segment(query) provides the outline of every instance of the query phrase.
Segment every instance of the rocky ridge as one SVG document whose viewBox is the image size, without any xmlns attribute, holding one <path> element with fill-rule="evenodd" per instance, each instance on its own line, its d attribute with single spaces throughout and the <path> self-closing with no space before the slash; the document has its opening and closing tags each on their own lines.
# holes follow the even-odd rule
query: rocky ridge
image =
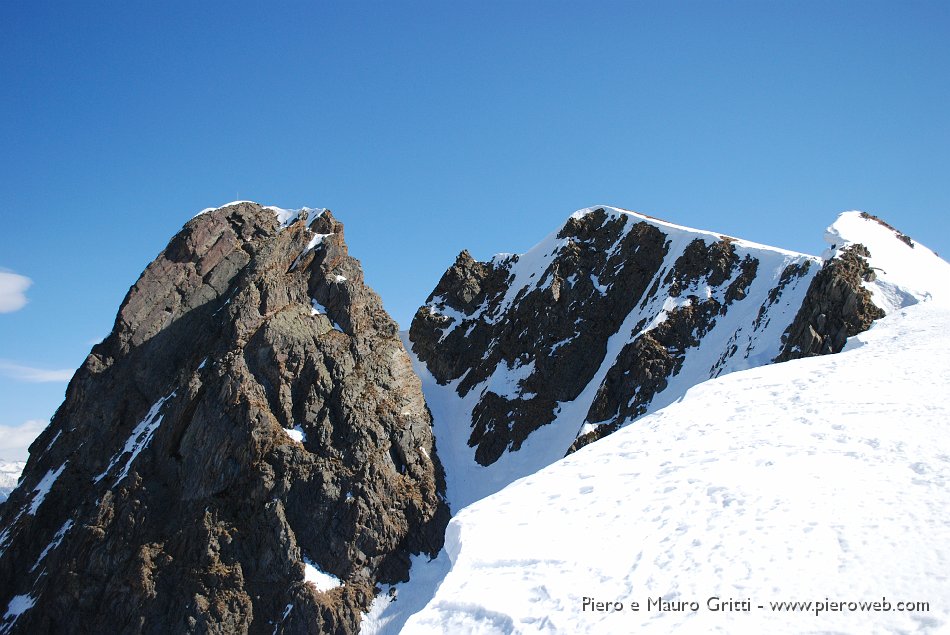
<svg viewBox="0 0 950 635">
<path fill-rule="evenodd" d="M 19 486 L 0 510 L 0 632 L 239 633 L 354 633 L 379 584 L 407 579 L 410 554 L 439 552 L 448 518 L 443 471 L 433 441 L 430 416 L 396 326 L 373 291 L 364 284 L 359 263 L 348 254 L 341 224 L 326 210 L 289 211 L 241 202 L 202 213 L 189 222 L 142 274 L 121 305 L 112 333 L 94 349 L 68 385 L 65 401 L 33 446 Z"/>
<path fill-rule="evenodd" d="M 892 307 L 906 303 L 906 279 L 889 282 L 884 270 L 907 258 L 906 250 L 947 264 L 878 218 L 856 212 L 844 214 L 827 234 L 831 249 L 822 258 L 785 251 L 710 232 L 695 230 L 618 208 L 600 207 L 578 211 L 557 231 L 524 255 L 504 254 L 480 263 L 463 251 L 416 314 L 407 337 L 430 404 L 436 404 L 445 422 L 435 421 L 442 455 L 449 467 L 449 497 L 454 505 L 466 504 L 682 397 L 691 386 L 726 373 L 798 357 L 839 351 L 848 337 L 864 330 L 885 312 L 883 297 L 892 298 Z M 868 234 L 886 266 L 869 257 L 868 248 L 852 237 Z M 492 481 L 491 487 L 454 486 L 453 481 Z M 528 456 L 516 457 L 529 444 Z M 468 423 L 463 445 L 461 430 Z"/>
</svg>

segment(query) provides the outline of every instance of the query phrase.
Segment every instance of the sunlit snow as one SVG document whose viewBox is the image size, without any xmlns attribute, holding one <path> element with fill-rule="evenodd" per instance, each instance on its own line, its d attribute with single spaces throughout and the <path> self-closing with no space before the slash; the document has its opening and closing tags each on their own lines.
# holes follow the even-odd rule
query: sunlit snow
<svg viewBox="0 0 950 635">
<path fill-rule="evenodd" d="M 799 307 L 811 276 L 783 293 L 783 304 L 767 306 L 773 323 L 757 334 L 726 325 L 708 332 L 645 416 L 567 458 L 558 460 L 583 421 L 593 395 L 639 317 L 632 314 L 608 342 L 603 366 L 576 400 L 560 404 L 555 422 L 532 433 L 522 447 L 485 468 L 474 463 L 468 443 L 470 414 L 480 391 L 489 384 L 517 393 L 503 368 L 462 400 L 455 392 L 456 381 L 441 387 L 413 356 L 433 415 L 439 453 L 445 465 L 453 513 L 444 549 L 434 562 L 414 559 L 410 582 L 383 591 L 364 620 L 363 635 L 391 633 L 634 633 L 832 632 L 851 633 L 940 632 L 950 629 L 950 509 L 950 440 L 950 266 L 918 242 L 911 248 L 888 228 L 855 212 L 843 214 L 826 232 L 832 258 L 846 245 L 860 242 L 870 249 L 877 280 L 864 284 L 889 315 L 849 342 L 843 353 L 770 365 L 783 331 Z M 810 258 L 737 240 L 737 247 L 756 250 L 762 264 L 748 296 L 757 297 L 788 263 Z M 514 277 L 521 286 L 539 284 L 538 270 L 556 247 L 551 236 L 522 258 Z M 741 336 L 754 355 L 720 369 L 721 377 L 702 381 L 723 344 Z M 668 308 L 665 292 L 644 309 L 659 323 Z M 650 220 L 670 228 L 672 242 L 693 240 L 690 229 Z M 772 602 L 815 602 L 808 610 L 782 611 Z M 620 612 L 593 610 L 593 602 L 622 607 Z M 851 610 L 852 603 L 877 603 L 878 610 Z M 659 610 L 660 603 L 683 603 L 684 611 Z M 915 610 L 897 611 L 897 602 L 921 603 Z"/>
<path fill-rule="evenodd" d="M 864 284 L 871 291 L 875 304 L 889 312 L 935 296 L 942 300 L 950 300 L 950 265 L 921 243 L 908 239 L 913 246 L 897 238 L 895 231 L 857 211 L 842 213 L 837 220 L 826 232 L 825 241 L 831 246 L 824 256 L 829 256 L 852 244 L 859 243 L 867 247 L 870 252 L 869 263 L 876 274 L 876 280 Z"/>
<path fill-rule="evenodd" d="M 517 452 L 506 452 L 495 462 L 485 468 L 474 461 L 475 450 L 467 444 L 472 429 L 457 422 L 471 422 L 473 409 L 483 393 L 490 391 L 510 399 L 533 397 L 523 386 L 534 370 L 534 361 L 526 360 L 511 367 L 502 361 L 485 381 L 460 398 L 456 391 L 464 377 L 440 386 L 425 366 L 411 353 L 415 372 L 420 376 L 428 405 L 432 410 L 439 454 L 447 472 L 447 498 L 455 511 L 561 458 L 580 432 L 592 429 L 583 423 L 600 385 L 627 343 L 665 321 L 670 310 L 689 302 L 687 295 L 715 296 L 721 303 L 730 279 L 715 290 L 696 284 L 672 298 L 665 278 L 688 245 L 695 240 L 719 241 L 723 235 L 684 227 L 617 208 L 604 207 L 606 214 L 625 221 L 626 232 L 639 222 L 649 223 L 668 233 L 667 255 L 646 287 L 656 291 L 635 306 L 607 342 L 605 355 L 594 377 L 574 400 L 560 403 L 554 421 L 532 432 Z M 770 362 L 780 351 L 781 334 L 793 318 L 821 260 L 816 257 L 731 238 L 740 259 L 747 255 L 760 261 L 758 272 L 745 298 L 732 304 L 726 315 L 718 317 L 697 346 L 689 351 L 678 374 L 670 378 L 666 389 L 654 396 L 647 412 L 654 411 L 679 399 L 690 386 L 715 376 Z M 506 311 L 528 291 L 551 283 L 551 275 L 545 275 L 557 254 L 571 239 L 559 238 L 556 230 L 522 255 L 500 254 L 493 258 L 494 265 L 509 267 L 509 285 L 499 306 L 488 314 L 484 305 L 468 316 L 450 307 L 437 295 L 427 304 L 428 310 L 452 319 L 439 338 L 443 340 L 466 319 L 492 322 L 503 319 Z M 768 298 L 787 266 L 810 264 L 809 273 L 793 280 L 773 299 Z M 743 352 L 723 360 L 724 350 Z M 575 212 L 574 217 L 583 217 L 595 208 Z M 633 330 L 645 317 L 647 321 L 640 331 Z M 410 352 L 412 343 L 403 340 Z M 765 306 L 762 319 L 756 320 Z"/>
<path fill-rule="evenodd" d="M 342 583 L 339 579 L 332 575 L 321 571 L 311 560 L 304 558 L 305 568 L 305 581 L 312 584 L 319 591 L 323 592 L 328 591 L 341 585 Z"/>
<path fill-rule="evenodd" d="M 284 432 L 291 438 L 298 442 L 303 443 L 306 439 L 306 435 L 301 426 L 297 425 L 292 429 L 284 429 Z"/>
<path fill-rule="evenodd" d="M 933 632 L 950 625 L 950 491 L 950 439 L 945 428 L 950 416 L 950 306 L 925 301 L 881 320 L 870 331 L 851 340 L 845 352 L 737 372 L 696 386 L 680 401 L 460 511 L 450 523 L 445 550 L 452 567 L 427 606 L 405 623 L 405 633 L 508 633 L 835 632 L 858 633 Z M 780 612 L 769 608 L 777 601 L 826 601 L 929 601 L 929 611 Z M 649 598 L 698 602 L 699 609 L 676 612 L 645 609 Z M 712 597 L 750 602 L 750 612 L 713 612 L 708 603 Z M 624 603 L 620 613 L 583 610 L 584 597 Z M 381 599 L 367 633 L 397 632 L 395 624 L 386 630 Z"/>
</svg>

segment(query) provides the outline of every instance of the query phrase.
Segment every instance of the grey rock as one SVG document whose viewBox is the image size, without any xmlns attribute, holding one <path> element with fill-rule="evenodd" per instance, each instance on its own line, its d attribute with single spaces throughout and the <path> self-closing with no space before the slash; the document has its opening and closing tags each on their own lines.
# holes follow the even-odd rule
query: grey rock
<svg viewBox="0 0 950 635">
<path fill-rule="evenodd" d="M 748 256 L 740 261 L 731 239 L 710 243 L 695 238 L 686 248 L 664 279 L 672 297 L 679 297 L 682 290 L 702 281 L 711 287 L 721 287 L 730 279 L 721 302 L 714 298 L 688 297 L 688 303 L 670 310 L 663 322 L 656 327 L 636 337 L 624 347 L 599 388 L 586 418 L 587 422 L 601 424 L 589 433 L 579 436 L 568 450 L 572 452 L 615 431 L 625 421 L 643 415 L 656 395 L 666 389 L 669 379 L 680 371 L 689 350 L 698 346 L 702 338 L 716 323 L 717 316 L 724 315 L 732 303 L 745 297 L 758 269 L 758 261 Z M 640 332 L 646 321 L 645 317 L 633 332 Z"/>
</svg>

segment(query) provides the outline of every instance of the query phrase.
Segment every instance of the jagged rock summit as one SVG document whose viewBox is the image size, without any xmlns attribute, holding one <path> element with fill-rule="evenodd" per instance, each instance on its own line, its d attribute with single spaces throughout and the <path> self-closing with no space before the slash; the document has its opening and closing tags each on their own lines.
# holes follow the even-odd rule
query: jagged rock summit
<svg viewBox="0 0 950 635">
<path fill-rule="evenodd" d="M 430 415 L 395 324 L 363 280 L 359 263 L 348 255 L 341 224 L 327 210 L 285 210 L 242 201 L 206 211 L 193 218 L 146 269 L 124 299 L 111 334 L 94 348 L 69 385 L 64 403 L 35 443 L 19 485 L 0 511 L 0 632 L 31 633 L 354 633 L 379 584 L 407 579 L 410 554 L 439 552 L 448 516 L 443 472 L 433 442 Z"/>
<path fill-rule="evenodd" d="M 441 456 L 446 464 L 450 503 L 458 509 L 550 464 L 561 457 L 683 397 L 692 386 L 727 373 L 790 359 L 840 351 L 846 340 L 888 312 L 947 290 L 950 266 L 932 252 L 874 216 L 859 212 L 844 212 L 825 234 L 830 249 L 820 257 L 774 248 L 707 231 L 696 230 L 618 208 L 598 207 L 577 211 L 561 227 L 524 255 L 502 254 L 482 263 L 463 250 L 414 317 L 408 338 L 435 422 Z"/>
</svg>

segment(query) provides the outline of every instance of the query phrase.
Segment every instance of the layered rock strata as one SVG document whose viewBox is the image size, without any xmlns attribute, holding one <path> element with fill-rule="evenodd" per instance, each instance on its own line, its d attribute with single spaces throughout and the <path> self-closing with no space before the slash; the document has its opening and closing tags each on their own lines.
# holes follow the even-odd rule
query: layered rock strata
<svg viewBox="0 0 950 635">
<path fill-rule="evenodd" d="M 354 633 L 379 584 L 407 580 L 411 554 L 439 552 L 448 515 L 443 472 L 434 444 L 429 413 L 395 324 L 364 280 L 358 261 L 349 256 L 341 224 L 326 210 L 287 211 L 243 202 L 204 212 L 189 222 L 147 268 L 122 302 L 112 333 L 93 350 L 69 384 L 65 401 L 34 445 L 20 483 L 0 512 L 0 607 L 5 607 L 0 632 L 233 633 Z"/>
</svg>

